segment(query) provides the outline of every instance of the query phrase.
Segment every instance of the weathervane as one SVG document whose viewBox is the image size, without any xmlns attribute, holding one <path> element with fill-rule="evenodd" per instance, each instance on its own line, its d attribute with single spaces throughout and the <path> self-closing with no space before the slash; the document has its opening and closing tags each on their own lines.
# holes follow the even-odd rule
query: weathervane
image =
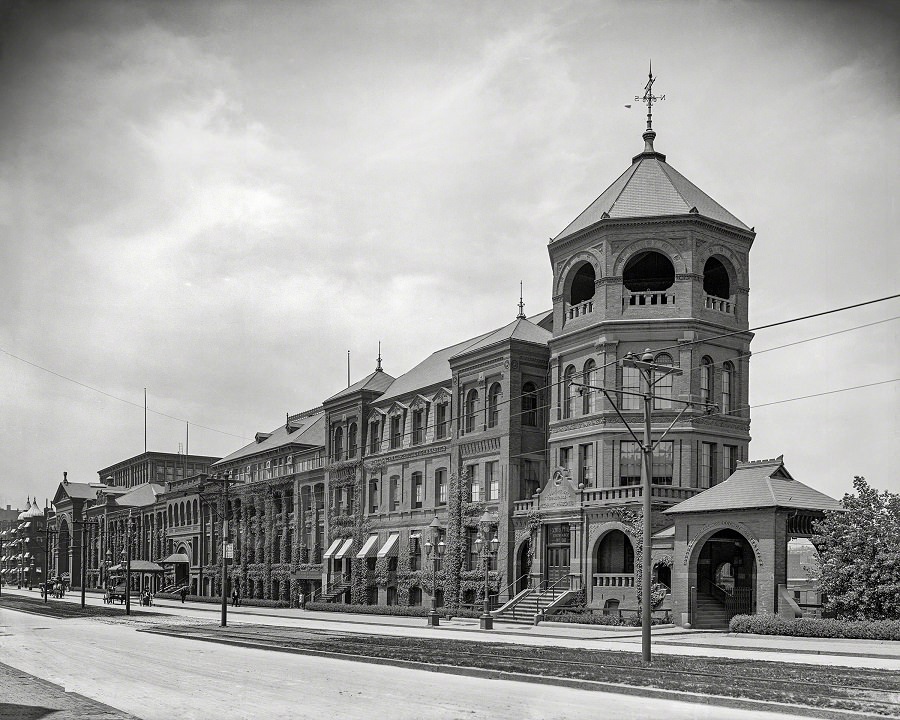
<svg viewBox="0 0 900 720">
<path fill-rule="evenodd" d="M 654 102 L 665 100 L 665 95 L 657 96 L 653 94 L 653 85 L 656 79 L 652 74 L 652 60 L 650 66 L 650 71 L 648 77 L 648 81 L 645 86 L 643 96 L 635 96 L 635 102 L 642 102 L 646 104 L 648 109 L 647 118 L 647 131 L 652 131 L 652 106 Z"/>
</svg>

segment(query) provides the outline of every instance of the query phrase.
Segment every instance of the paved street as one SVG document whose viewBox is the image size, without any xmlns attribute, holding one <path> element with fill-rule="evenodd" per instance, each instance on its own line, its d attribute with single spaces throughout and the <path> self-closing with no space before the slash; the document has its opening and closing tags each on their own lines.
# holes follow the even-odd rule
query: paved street
<svg viewBox="0 0 900 720">
<path fill-rule="evenodd" d="M 393 718 L 596 718 L 601 707 L 606 718 L 734 718 L 759 720 L 782 717 L 773 713 L 747 711 L 517 682 L 476 678 L 293 654 L 209 644 L 135 632 L 137 628 L 174 620 L 172 616 L 145 616 L 128 619 L 79 619 L 59 620 L 2 609 L 0 613 L 0 652 L 6 664 L 142 718 L 259 718 L 258 707 L 266 707 L 266 718 L 370 718 L 381 713 Z M 178 607 L 173 614 L 193 623 L 197 611 Z"/>
</svg>

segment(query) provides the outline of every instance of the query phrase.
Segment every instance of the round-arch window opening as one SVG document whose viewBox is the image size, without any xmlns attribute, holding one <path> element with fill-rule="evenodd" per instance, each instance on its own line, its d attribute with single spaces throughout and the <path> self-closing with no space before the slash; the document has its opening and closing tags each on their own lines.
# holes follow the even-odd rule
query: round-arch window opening
<svg viewBox="0 0 900 720">
<path fill-rule="evenodd" d="M 708 295 L 721 298 L 726 300 L 730 298 L 730 282 L 727 270 L 721 261 L 713 257 L 707 260 L 704 267 L 703 280 L 703 284 L 704 292 Z"/>
<path fill-rule="evenodd" d="M 595 284 L 596 276 L 593 266 L 589 263 L 584 263 L 577 271 L 572 281 L 570 296 L 570 304 L 576 304 L 584 302 L 593 298 L 595 294 Z"/>
<path fill-rule="evenodd" d="M 623 274 L 623 281 L 626 288 L 632 292 L 649 292 L 666 290 L 674 284 L 675 276 L 675 270 L 670 260 L 664 255 L 655 251 L 645 251 L 636 254 L 626 263 Z"/>
</svg>

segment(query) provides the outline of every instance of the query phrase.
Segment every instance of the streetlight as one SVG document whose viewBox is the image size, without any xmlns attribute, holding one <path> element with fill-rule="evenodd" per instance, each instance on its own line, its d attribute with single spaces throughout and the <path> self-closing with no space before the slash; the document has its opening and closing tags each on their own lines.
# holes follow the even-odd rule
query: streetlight
<svg viewBox="0 0 900 720">
<path fill-rule="evenodd" d="M 497 552 L 500 542 L 496 534 L 488 541 L 488 536 L 492 519 L 493 519 L 487 510 L 478 522 L 481 526 L 481 533 L 475 540 L 476 552 L 481 553 L 483 548 L 485 587 L 484 585 L 483 613 L 480 619 L 480 628 L 484 630 L 493 630 L 493 617 L 490 613 L 489 584 L 490 557 Z"/>
<path fill-rule="evenodd" d="M 425 543 L 426 555 L 431 557 L 433 565 L 433 583 L 429 615 L 427 625 L 430 627 L 436 627 L 440 625 L 436 602 L 437 582 L 438 565 L 444 553 L 445 547 L 445 543 L 440 539 L 441 529 L 441 525 L 436 515 L 428 527 L 432 532 L 433 544 L 431 538 Z"/>
<path fill-rule="evenodd" d="M 29 567 L 30 567 L 29 578 L 29 591 L 33 590 L 33 580 L 35 565 L 33 556 L 31 557 Z"/>
</svg>

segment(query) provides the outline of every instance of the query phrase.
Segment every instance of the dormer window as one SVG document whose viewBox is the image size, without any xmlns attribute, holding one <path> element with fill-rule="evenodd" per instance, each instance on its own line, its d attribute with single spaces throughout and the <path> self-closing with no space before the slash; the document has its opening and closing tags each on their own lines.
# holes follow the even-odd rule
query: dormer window
<svg viewBox="0 0 900 720">
<path fill-rule="evenodd" d="M 401 418 L 399 415 L 391 416 L 390 423 L 390 445 L 391 449 L 396 449 L 401 447 L 402 437 L 402 431 Z"/>
<path fill-rule="evenodd" d="M 418 408 L 413 411 L 412 422 L 413 444 L 422 444 L 425 440 L 425 412 L 424 408 Z"/>
</svg>

